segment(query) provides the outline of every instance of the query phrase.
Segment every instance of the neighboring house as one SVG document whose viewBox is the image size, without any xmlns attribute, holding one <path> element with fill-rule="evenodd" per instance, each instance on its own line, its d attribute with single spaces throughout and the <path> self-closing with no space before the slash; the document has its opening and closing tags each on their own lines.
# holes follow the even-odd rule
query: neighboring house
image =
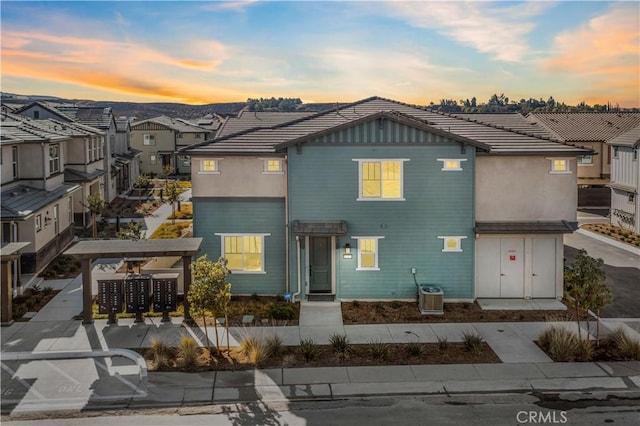
<svg viewBox="0 0 640 426">
<path fill-rule="evenodd" d="M 212 258 L 225 257 L 232 272 L 234 294 L 300 294 L 302 298 L 357 299 L 415 299 L 416 291 L 411 268 L 415 268 L 418 282 L 437 285 L 443 289 L 447 300 L 472 300 L 476 298 L 561 298 L 563 294 L 563 234 L 576 230 L 576 159 L 593 151 L 512 130 L 481 124 L 390 100 L 374 97 L 332 110 L 296 118 L 292 121 L 240 131 L 184 149 L 192 160 L 194 235 L 203 238 L 202 251 Z"/>
<path fill-rule="evenodd" d="M 195 125 L 206 130 L 211 135 L 215 135 L 220 126 L 224 120 L 224 119 L 216 114 L 206 114 L 200 118 L 196 120 Z"/>
<path fill-rule="evenodd" d="M 581 157 L 578 161 L 578 176 L 579 194 L 578 203 L 579 207 L 609 207 L 611 191 L 605 186 L 609 183 L 611 172 L 611 156 L 610 149 L 606 142 L 640 124 L 640 113 L 630 112 L 578 112 L 574 113 L 560 112 L 553 113 L 545 112 L 535 112 L 527 115 L 527 120 L 544 128 L 555 138 L 568 143 L 577 143 L 592 149 L 594 154 Z"/>
<path fill-rule="evenodd" d="M 117 194 L 124 194 L 132 188 L 140 172 L 140 160 L 141 152 L 131 147 L 131 129 L 130 120 L 126 117 L 116 119 L 116 134 L 114 146 L 111 147 L 111 152 L 115 162 L 115 168 L 117 172 L 115 182 Z"/>
<path fill-rule="evenodd" d="M 1 204 L 2 244 L 13 242 L 27 242 L 32 243 L 24 249 L 20 261 L 21 273 L 37 273 L 67 247 L 74 237 L 74 199 L 81 191 L 80 185 L 65 182 L 65 164 L 68 160 L 68 145 L 73 142 L 73 137 L 54 128 L 60 124 L 38 122 L 7 114 L 2 114 L 2 122 L 0 127 L 2 172 Z M 18 279 L 15 280 L 13 289 L 18 291 Z"/>
<path fill-rule="evenodd" d="M 141 153 L 141 160 L 140 171 L 143 173 L 158 174 L 162 173 L 164 167 L 171 166 L 176 174 L 191 174 L 190 160 L 188 156 L 176 153 L 181 149 L 193 144 L 199 143 L 213 136 L 209 131 L 184 120 L 162 116 L 131 123 L 131 146 Z"/>
<path fill-rule="evenodd" d="M 313 112 L 263 112 L 249 111 L 245 109 L 238 113 L 237 117 L 226 117 L 216 132 L 216 138 L 218 138 L 242 131 L 246 131 L 255 128 L 267 127 L 281 124 L 308 117 L 314 114 Z"/>
<path fill-rule="evenodd" d="M 640 233 L 640 203 L 638 199 L 640 192 L 640 161 L 639 157 L 640 141 L 640 125 L 606 142 L 611 148 L 611 182 L 609 186 L 611 190 L 611 211 L 610 215 L 611 223 L 631 230 L 636 233 Z"/>
</svg>

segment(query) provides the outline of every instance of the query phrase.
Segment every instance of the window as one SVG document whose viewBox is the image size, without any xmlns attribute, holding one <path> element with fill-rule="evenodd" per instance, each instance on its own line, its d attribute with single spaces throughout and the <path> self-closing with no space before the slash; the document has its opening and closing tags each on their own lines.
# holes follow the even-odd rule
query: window
<svg viewBox="0 0 640 426">
<path fill-rule="evenodd" d="M 264 237 L 271 234 L 215 234 L 221 236 L 221 251 L 222 255 L 227 261 L 227 267 L 232 271 L 236 273 L 265 273 L 264 260 Z"/>
<path fill-rule="evenodd" d="M 443 240 L 443 244 L 444 246 L 442 252 L 462 252 L 461 244 L 461 240 L 467 238 L 466 236 L 438 236 L 438 238 Z"/>
<path fill-rule="evenodd" d="M 593 156 L 591 155 L 586 155 L 578 158 L 578 164 L 582 165 L 593 164 Z"/>
<path fill-rule="evenodd" d="M 403 161 L 409 161 L 405 159 L 389 160 L 370 160 L 356 160 L 359 164 L 359 201 L 386 200 L 394 200 L 398 201 L 403 200 Z"/>
<path fill-rule="evenodd" d="M 115 135 L 110 135 L 110 143 L 109 141 L 110 149 L 111 153 L 115 153 Z"/>
<path fill-rule="evenodd" d="M 463 170 L 461 162 L 467 160 L 465 159 L 438 159 L 438 161 L 442 161 L 443 163 L 442 170 L 445 171 L 459 171 Z"/>
<path fill-rule="evenodd" d="M 628 193 L 628 203 L 632 203 L 633 204 L 635 200 L 635 193 Z"/>
<path fill-rule="evenodd" d="M 613 148 L 613 158 L 618 158 L 619 147 L 615 146 Z"/>
<path fill-rule="evenodd" d="M 275 174 L 279 174 L 283 173 L 282 163 L 282 159 L 265 159 L 264 162 L 264 171 L 263 173 L 267 174 L 271 173 Z"/>
<path fill-rule="evenodd" d="M 37 232 L 41 231 L 42 227 L 42 219 L 41 215 L 36 215 L 35 218 L 35 226 L 36 232 Z"/>
<path fill-rule="evenodd" d="M 39 119 L 40 117 L 39 111 L 33 111 L 33 118 L 35 119 Z"/>
<path fill-rule="evenodd" d="M 106 154 L 105 153 L 105 140 L 102 136 L 99 140 L 100 148 L 99 147 L 100 158 L 104 158 Z"/>
<path fill-rule="evenodd" d="M 18 148 L 14 146 L 13 148 L 12 146 L 12 177 L 15 179 L 19 178 L 18 177 Z"/>
<path fill-rule="evenodd" d="M 157 163 L 157 159 L 156 155 L 150 155 L 150 164 L 152 165 L 156 165 Z"/>
<path fill-rule="evenodd" d="M 143 137 L 143 145 L 148 146 L 152 146 L 156 145 L 155 136 L 156 135 L 150 134 L 144 134 Z"/>
<path fill-rule="evenodd" d="M 357 240 L 358 249 L 357 250 L 358 254 L 356 270 L 363 271 L 378 271 L 380 270 L 378 262 L 378 240 L 384 238 L 385 237 L 376 237 L 351 237 Z"/>
<path fill-rule="evenodd" d="M 49 146 L 49 174 L 56 173 L 60 171 L 60 144 L 53 144 Z"/>
<path fill-rule="evenodd" d="M 182 162 L 183 166 L 188 167 L 192 164 L 191 163 L 190 157 L 184 156 Z"/>
<path fill-rule="evenodd" d="M 99 159 L 99 142 L 97 138 L 93 138 L 93 145 L 92 143 L 93 151 L 93 159 L 94 161 Z"/>
<path fill-rule="evenodd" d="M 217 174 L 219 173 L 218 166 L 218 160 L 216 159 L 211 159 L 207 160 L 201 160 L 200 167 L 200 172 L 203 173 Z"/>
<path fill-rule="evenodd" d="M 551 164 L 551 173 L 560 174 L 567 173 L 571 173 L 571 171 L 569 167 L 569 159 L 550 158 Z"/>
<path fill-rule="evenodd" d="M 635 161 L 638 159 L 638 149 L 633 149 L 632 154 L 632 160 Z"/>
</svg>

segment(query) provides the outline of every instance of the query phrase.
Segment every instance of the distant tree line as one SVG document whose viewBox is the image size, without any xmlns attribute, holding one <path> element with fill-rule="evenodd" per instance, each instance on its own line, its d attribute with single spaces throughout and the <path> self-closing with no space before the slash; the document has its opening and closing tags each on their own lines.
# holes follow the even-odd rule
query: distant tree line
<svg viewBox="0 0 640 426">
<path fill-rule="evenodd" d="M 520 113 L 525 115 L 531 112 L 615 112 L 623 110 L 636 112 L 640 111 L 640 108 L 630 108 L 622 109 L 617 105 L 612 105 L 611 103 L 603 104 L 588 105 L 584 102 L 581 102 L 577 105 L 568 105 L 563 102 L 558 102 L 551 96 L 546 101 L 542 98 L 537 99 L 533 98 L 516 100 L 510 100 L 504 93 L 500 95 L 493 94 L 486 103 L 478 103 L 477 98 L 473 97 L 457 101 L 453 99 L 441 99 L 439 103 L 430 102 L 429 108 L 438 111 L 450 113 Z"/>
<path fill-rule="evenodd" d="M 269 98 L 251 98 L 247 99 L 247 104 L 249 111 L 296 111 L 298 106 L 302 104 L 302 100 L 299 98 L 278 98 L 273 97 Z"/>
</svg>

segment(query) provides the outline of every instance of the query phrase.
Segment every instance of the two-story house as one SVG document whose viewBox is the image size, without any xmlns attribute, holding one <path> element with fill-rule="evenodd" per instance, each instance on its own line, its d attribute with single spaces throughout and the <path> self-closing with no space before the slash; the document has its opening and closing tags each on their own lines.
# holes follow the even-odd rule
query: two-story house
<svg viewBox="0 0 640 426">
<path fill-rule="evenodd" d="M 611 224 L 626 228 L 636 233 L 640 233 L 640 203 L 638 199 L 640 192 L 640 161 L 638 157 L 640 146 L 640 125 L 606 142 L 611 147 L 611 182 L 609 186 L 611 190 L 611 210 L 610 214 Z"/>
<path fill-rule="evenodd" d="M 0 219 L 2 223 L 2 243 L 17 242 L 29 242 L 20 259 L 20 268 L 22 273 L 37 273 L 62 251 L 72 241 L 74 233 L 74 199 L 81 191 L 81 185 L 65 182 L 65 165 L 68 153 L 67 144 L 74 138 L 54 129 L 57 124 L 52 122 L 50 131 L 48 125 L 8 114 L 2 114 L 1 136 L 2 186 Z M 20 272 L 17 267 L 13 274 L 16 278 Z M 18 284 L 16 279 L 14 290 Z"/>
<path fill-rule="evenodd" d="M 142 173 L 157 174 L 162 173 L 164 167 L 171 166 L 176 174 L 191 174 L 190 160 L 188 156 L 178 153 L 179 149 L 201 142 L 214 135 L 207 130 L 190 123 L 184 120 L 172 118 L 165 116 L 160 116 L 153 118 L 131 123 L 131 146 L 136 150 L 141 152 L 141 162 L 140 169 Z"/>
<path fill-rule="evenodd" d="M 131 147 L 131 129 L 130 120 L 126 117 L 116 118 L 116 134 L 114 144 L 111 148 L 111 152 L 115 162 L 114 168 L 116 172 L 115 184 L 116 188 L 116 193 L 121 194 L 125 193 L 132 188 L 140 172 L 140 160 L 141 152 Z"/>
<path fill-rule="evenodd" d="M 586 155 L 578 159 L 578 176 L 579 194 L 578 203 L 579 207 L 609 207 L 611 193 L 607 186 L 611 175 L 611 153 L 607 141 L 627 131 L 640 124 L 640 113 L 624 112 L 579 112 L 575 113 L 559 112 L 535 112 L 527 115 L 526 120 L 543 128 L 555 138 L 563 142 L 580 144 L 593 150 L 593 155 Z"/>
<path fill-rule="evenodd" d="M 416 292 L 412 271 L 419 282 L 435 284 L 443 289 L 447 300 L 472 300 L 478 298 L 562 298 L 563 235 L 576 229 L 576 157 L 591 154 L 591 150 L 536 136 L 520 130 L 488 125 L 385 99 L 374 97 L 332 110 L 308 115 L 285 123 L 239 131 L 183 150 L 192 160 L 194 235 L 203 238 L 202 251 L 212 258 L 225 257 L 232 272 L 234 294 L 280 294 L 288 292 L 310 299 L 319 296 L 332 299 L 414 299 Z"/>
</svg>

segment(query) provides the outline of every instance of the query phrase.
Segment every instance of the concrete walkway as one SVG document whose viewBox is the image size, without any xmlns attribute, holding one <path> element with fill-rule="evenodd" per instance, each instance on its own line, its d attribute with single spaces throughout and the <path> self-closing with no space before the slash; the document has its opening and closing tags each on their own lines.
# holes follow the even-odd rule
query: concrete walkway
<svg viewBox="0 0 640 426">
<path fill-rule="evenodd" d="M 145 227 L 142 238 L 148 238 L 165 222 L 172 212 L 172 206 L 163 202 L 151 215 L 144 217 Z M 191 200 L 192 194 L 192 189 L 190 188 L 180 194 L 179 198 L 181 202 L 186 202 Z"/>
</svg>

